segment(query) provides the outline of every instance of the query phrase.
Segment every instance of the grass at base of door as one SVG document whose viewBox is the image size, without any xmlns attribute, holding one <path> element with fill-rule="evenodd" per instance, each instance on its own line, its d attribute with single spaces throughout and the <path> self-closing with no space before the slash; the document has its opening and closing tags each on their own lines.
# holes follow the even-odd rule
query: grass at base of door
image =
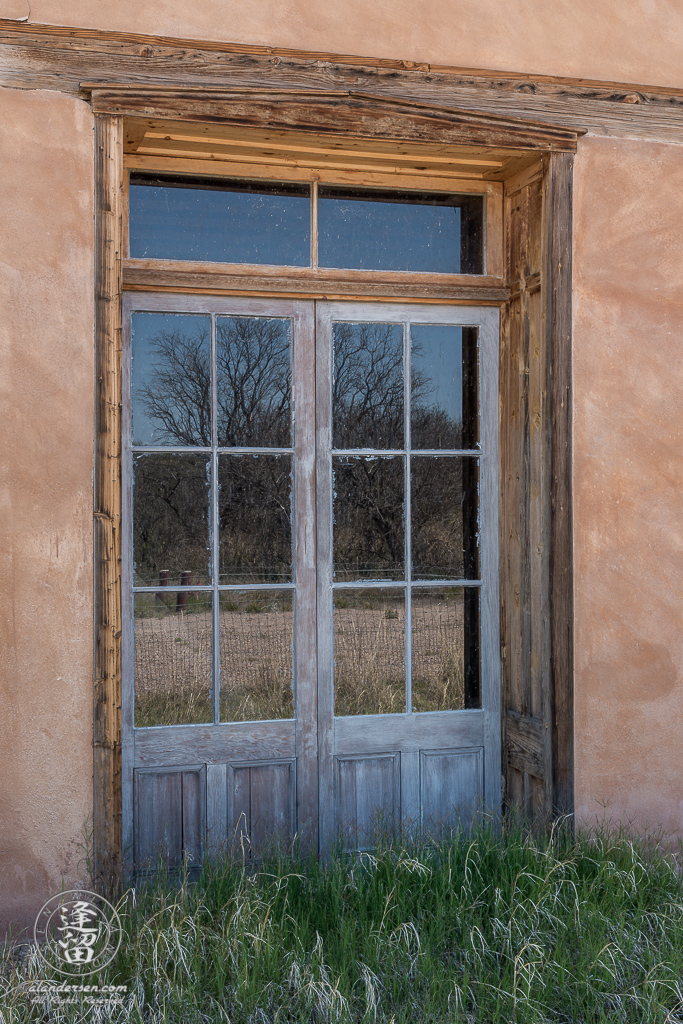
<svg viewBox="0 0 683 1024">
<path fill-rule="evenodd" d="M 276 853 L 250 868 L 239 857 L 206 863 L 195 881 L 159 876 L 145 888 L 126 892 L 117 903 L 125 934 L 114 964 L 87 983 L 126 985 L 123 1005 L 96 1017 L 94 1009 L 43 1002 L 32 1006 L 19 985 L 29 980 L 47 981 L 51 975 L 34 954 L 6 963 L 0 994 L 0 1020 L 7 1024 L 29 1021 L 226 1022 L 233 1024 L 322 1024 L 328 1022 L 419 1024 L 455 1022 L 561 1024 L 683 1022 L 683 889 L 677 857 L 640 839 L 599 831 L 574 837 L 562 826 L 536 833 L 509 819 L 500 831 L 485 821 L 434 846 L 394 841 L 357 857 L 338 852 L 327 865 Z"/>
</svg>

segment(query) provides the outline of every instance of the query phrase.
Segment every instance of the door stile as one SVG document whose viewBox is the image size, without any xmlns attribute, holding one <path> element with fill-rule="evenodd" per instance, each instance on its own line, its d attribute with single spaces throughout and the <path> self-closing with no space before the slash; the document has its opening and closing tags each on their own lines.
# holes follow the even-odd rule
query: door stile
<svg viewBox="0 0 683 1024">
<path fill-rule="evenodd" d="M 498 479 L 499 407 L 499 314 L 496 309 L 478 310 L 480 339 L 479 350 L 480 421 L 482 455 L 480 457 L 480 483 L 481 617 L 480 634 L 482 638 L 481 652 L 482 704 L 484 720 L 484 809 L 498 816 L 500 812 L 502 779 L 501 722 L 501 671 L 499 641 L 499 617 L 498 505 L 499 491 Z M 484 638 L 496 638 L 496 642 L 485 642 Z"/>
<path fill-rule="evenodd" d="M 316 593 L 316 470 L 315 455 L 316 431 L 315 408 L 316 376 L 314 303 L 310 301 L 294 302 L 293 332 L 294 468 L 295 578 L 296 724 L 296 782 L 297 830 L 303 852 L 318 852 L 318 746 L 317 723 L 318 715 Z"/>
<path fill-rule="evenodd" d="M 318 700 L 319 828 L 319 851 L 324 857 L 331 851 L 335 837 L 334 733 L 333 658 L 332 548 L 332 391 L 331 384 L 332 362 L 332 315 L 329 305 L 316 302 L 316 467 L 318 572 L 317 576 Z"/>
</svg>

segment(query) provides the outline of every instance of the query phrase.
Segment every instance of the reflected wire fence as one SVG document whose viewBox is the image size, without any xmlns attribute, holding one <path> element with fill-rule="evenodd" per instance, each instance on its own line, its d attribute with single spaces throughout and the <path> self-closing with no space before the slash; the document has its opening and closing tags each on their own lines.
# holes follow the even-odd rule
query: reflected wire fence
<svg viewBox="0 0 683 1024">
<path fill-rule="evenodd" d="M 157 594 L 136 594 L 134 632 L 135 726 L 209 723 L 213 720 L 211 690 L 212 668 L 212 629 L 211 594 L 188 594 L 185 606 L 179 606 L 173 593 L 164 601 Z M 293 669 L 294 617 L 292 592 L 222 592 L 219 615 L 220 681 L 220 721 L 253 721 L 294 717 Z M 405 709 L 405 603 L 402 591 L 347 591 L 336 593 L 334 605 L 335 715 L 404 713 Z M 463 594 L 459 591 L 412 597 L 412 677 L 413 711 L 458 710 L 464 708 Z"/>
</svg>

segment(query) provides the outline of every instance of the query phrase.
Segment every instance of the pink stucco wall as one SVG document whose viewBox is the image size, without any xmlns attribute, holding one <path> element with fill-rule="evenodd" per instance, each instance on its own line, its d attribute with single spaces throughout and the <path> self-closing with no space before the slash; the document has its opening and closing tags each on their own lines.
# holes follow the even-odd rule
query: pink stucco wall
<svg viewBox="0 0 683 1024">
<path fill-rule="evenodd" d="M 60 94 L 0 89 L 0 309 L 0 405 L 3 427 L 3 458 L 0 462 L 0 695 L 3 738 L 0 750 L 0 928 L 29 926 L 40 903 L 63 884 L 83 878 L 81 831 L 92 811 L 93 192 L 92 116 L 86 103 Z M 576 810 L 585 824 L 602 815 L 683 832 L 683 557 L 681 441 L 683 430 L 683 146 L 585 137 L 576 158 L 574 285 L 574 427 L 576 670 L 575 716 Z M 279 5 L 230 5 L 206 0 L 197 8 L 175 0 L 144 4 L 33 0 L 31 20 L 514 70 L 683 85 L 683 8 L 669 11 L 665 35 L 646 1 L 541 5 L 511 0 L 502 19 L 499 0 L 418 0 L 376 5 L 290 2 Z M 0 0 L 0 15 L 22 9 L 23 0 Z"/>
<path fill-rule="evenodd" d="M 0 692 L 0 938 L 8 921 L 17 930 L 32 922 L 40 903 L 67 882 L 83 878 L 81 831 L 92 811 L 92 619 L 93 311 L 93 187 L 92 115 L 86 103 L 52 92 L 24 92 L 0 89 L 0 310 L 0 421 L 2 425 L 2 458 L 0 462 Z"/>
<path fill-rule="evenodd" d="M 577 815 L 585 823 L 600 817 L 683 833 L 683 236 L 683 146 L 589 138 L 581 141 L 575 167 L 574 294 L 575 745 L 575 799 Z"/>
</svg>

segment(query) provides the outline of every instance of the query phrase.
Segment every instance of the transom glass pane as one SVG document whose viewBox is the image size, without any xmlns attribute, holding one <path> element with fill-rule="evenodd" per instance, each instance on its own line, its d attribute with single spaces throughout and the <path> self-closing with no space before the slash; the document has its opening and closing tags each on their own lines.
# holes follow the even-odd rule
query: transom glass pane
<svg viewBox="0 0 683 1024">
<path fill-rule="evenodd" d="M 385 191 L 320 185 L 318 192 L 318 241 L 319 263 L 321 267 L 459 274 L 481 274 L 483 262 L 483 197 L 433 193 Z"/>
<path fill-rule="evenodd" d="M 310 187 L 306 185 L 275 184 L 253 181 L 224 181 L 202 178 L 173 179 L 150 175 L 131 175 L 129 247 L 131 257 L 308 267 L 310 263 Z"/>
</svg>

